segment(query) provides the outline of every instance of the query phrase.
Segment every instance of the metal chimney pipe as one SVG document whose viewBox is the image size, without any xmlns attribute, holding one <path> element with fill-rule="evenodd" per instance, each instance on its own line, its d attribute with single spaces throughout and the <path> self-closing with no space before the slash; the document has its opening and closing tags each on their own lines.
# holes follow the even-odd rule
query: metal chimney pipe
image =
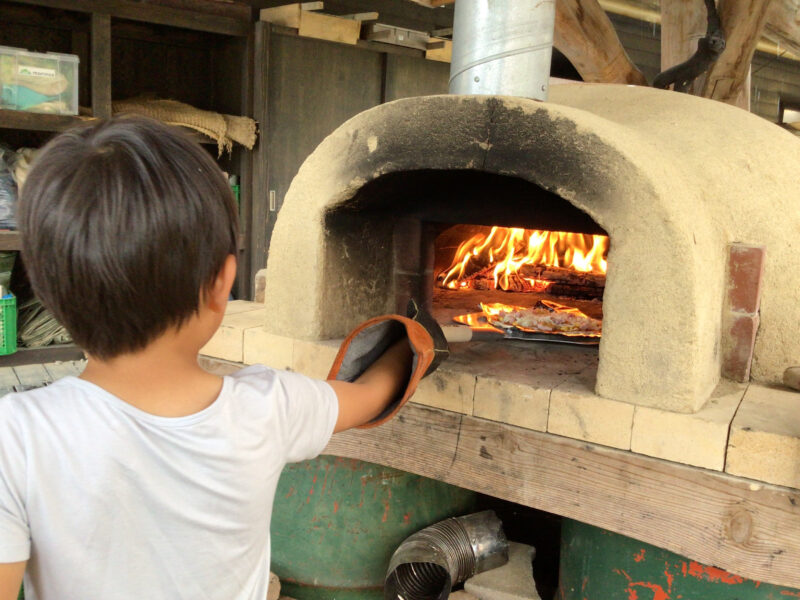
<svg viewBox="0 0 800 600">
<path fill-rule="evenodd" d="M 455 7 L 453 42 L 449 89 L 450 94 L 510 95 L 546 100 L 547 96 L 555 21 L 555 0 L 457 0 Z"/>
</svg>

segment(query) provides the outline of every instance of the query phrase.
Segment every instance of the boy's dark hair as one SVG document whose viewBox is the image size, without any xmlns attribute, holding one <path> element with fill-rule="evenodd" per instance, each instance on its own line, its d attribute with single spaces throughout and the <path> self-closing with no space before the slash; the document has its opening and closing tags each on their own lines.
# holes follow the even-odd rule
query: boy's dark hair
<svg viewBox="0 0 800 600">
<path fill-rule="evenodd" d="M 64 132 L 47 144 L 37 156 L 21 194 L 19 220 L 22 237 L 22 257 L 35 293 L 72 335 L 76 343 L 92 355 L 104 359 L 140 350 L 169 328 L 182 325 L 198 308 L 201 296 L 212 285 L 228 254 L 237 255 L 238 215 L 229 185 L 211 156 L 183 132 L 153 120 L 127 116 Z"/>
</svg>

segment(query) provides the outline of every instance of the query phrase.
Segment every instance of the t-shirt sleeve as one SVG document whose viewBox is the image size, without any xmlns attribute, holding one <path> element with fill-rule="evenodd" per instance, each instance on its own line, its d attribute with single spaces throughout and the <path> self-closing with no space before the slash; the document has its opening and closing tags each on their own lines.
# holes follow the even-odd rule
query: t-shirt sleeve
<svg viewBox="0 0 800 600">
<path fill-rule="evenodd" d="M 21 433 L 14 421 L 11 406 L 7 399 L 0 399 L 0 563 L 21 562 L 30 558 L 30 533 L 24 499 L 26 475 L 26 464 Z"/>
<path fill-rule="evenodd" d="M 332 435 L 338 415 L 338 399 L 332 387 L 326 382 L 310 378 L 301 374 L 279 371 L 277 377 L 280 391 L 278 400 L 282 417 L 282 425 L 285 448 L 285 461 L 290 463 L 310 459 L 319 455 L 328 443 Z"/>
</svg>

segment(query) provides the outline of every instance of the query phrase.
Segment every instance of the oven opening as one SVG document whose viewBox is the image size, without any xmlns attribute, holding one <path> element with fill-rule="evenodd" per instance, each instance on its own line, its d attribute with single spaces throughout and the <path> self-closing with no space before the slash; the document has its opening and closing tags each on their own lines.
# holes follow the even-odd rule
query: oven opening
<svg viewBox="0 0 800 600">
<path fill-rule="evenodd" d="M 432 304 L 434 314 L 441 323 L 457 323 L 470 328 L 476 333 L 492 335 L 501 334 L 511 338 L 590 345 L 597 345 L 602 334 L 602 300 L 606 277 L 609 240 L 607 235 L 494 226 L 456 225 L 447 227 L 435 238 Z"/>
</svg>

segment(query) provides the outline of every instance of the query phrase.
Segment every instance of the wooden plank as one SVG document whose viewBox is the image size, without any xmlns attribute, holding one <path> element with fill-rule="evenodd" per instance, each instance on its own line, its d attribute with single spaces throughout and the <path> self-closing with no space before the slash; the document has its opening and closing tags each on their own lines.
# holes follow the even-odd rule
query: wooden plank
<svg viewBox="0 0 800 600">
<path fill-rule="evenodd" d="M 10 231 L 0 230 L 0 251 L 17 251 L 21 249 L 21 238 L 18 231 Z"/>
<path fill-rule="evenodd" d="M 417 6 L 405 1 L 391 0 L 325 0 L 324 5 L 326 13 L 340 15 L 364 12 L 378 12 L 380 16 L 380 22 L 390 25 L 420 31 L 430 31 L 436 29 L 451 28 L 453 24 L 453 6 L 445 7 L 434 10 L 421 6 Z M 259 8 L 271 7 L 286 4 L 286 0 L 258 0 Z"/>
<path fill-rule="evenodd" d="M 0 367 L 9 367 L 21 365 L 36 364 L 40 364 L 57 361 L 80 360 L 84 358 L 84 354 L 82 350 L 73 344 L 67 344 L 63 345 L 56 345 L 40 348 L 19 348 L 16 353 L 10 355 L 0 356 Z"/>
<path fill-rule="evenodd" d="M 440 40 L 431 44 L 430 44 L 425 54 L 426 59 L 443 62 L 450 63 L 452 58 L 452 41 L 448 40 Z"/>
<path fill-rule="evenodd" d="M 19 380 L 12 367 L 2 367 L 0 370 L 0 396 L 3 396 L 14 391 L 14 386 L 19 384 Z"/>
<path fill-rule="evenodd" d="M 109 14 L 92 13 L 91 18 L 91 92 L 93 117 L 98 118 L 110 118 L 112 112 L 111 103 L 111 19 Z"/>
<path fill-rule="evenodd" d="M 624 83 L 640 85 L 647 85 L 647 81 L 641 71 L 631 62 L 620 41 L 608 16 L 596 0 L 556 0 L 556 13 L 554 46 L 567 57 L 579 73 L 584 81 L 591 82 Z"/>
<path fill-rule="evenodd" d="M 709 71 L 703 91 L 703 96 L 733 104 L 742 104 L 742 91 L 748 92 L 748 86 L 751 61 L 765 24 L 767 16 L 767 9 L 771 0 L 720 0 L 718 8 L 726 39 L 726 48 Z M 749 93 L 746 93 L 746 100 L 744 108 L 749 109 Z"/>
<path fill-rule="evenodd" d="M 161 6 L 153 2 L 130 0 L 16 0 L 21 3 L 80 12 L 94 12 L 108 14 L 114 18 L 120 18 L 228 35 L 245 36 L 249 34 L 250 28 L 249 14 L 235 17 L 203 12 L 197 9 L 203 5 L 198 2 L 193 10 Z"/>
<path fill-rule="evenodd" d="M 319 39 L 346 44 L 355 45 L 360 37 L 361 25 L 359 21 L 332 16 L 314 12 L 302 11 L 298 32 L 300 36 Z"/>
<path fill-rule="evenodd" d="M 374 11 L 370 12 L 364 12 L 342 15 L 338 15 L 342 18 L 350 19 L 358 21 L 377 21 L 379 18 L 379 13 Z"/>
<path fill-rule="evenodd" d="M 303 9 L 300 3 L 295 3 L 282 6 L 261 9 L 259 15 L 260 21 L 269 22 L 281 26 L 295 29 L 299 29 L 301 13 Z"/>
<path fill-rule="evenodd" d="M 725 474 L 677 464 L 481 419 L 410 404 L 393 420 L 377 429 L 353 430 L 334 436 L 325 453 L 374 462 L 440 480 L 503 499 L 561 515 L 620 533 L 756 580 L 798 588 L 800 584 L 800 492 L 733 477 Z"/>
<path fill-rule="evenodd" d="M 417 58 L 393 55 L 387 55 L 385 71 L 385 101 L 389 102 L 400 98 L 438 94 L 444 94 L 448 93 L 449 65 L 445 63 L 428 61 Z"/>
<path fill-rule="evenodd" d="M 90 122 L 91 119 L 79 116 L 67 115 L 42 114 L 29 112 L 4 109 L 0 109 L 0 128 L 9 129 L 27 130 L 51 132 L 60 132 L 82 123 Z"/>
<path fill-rule="evenodd" d="M 18 378 L 21 385 L 29 387 L 40 387 L 52 382 L 52 378 L 42 364 L 30 364 L 28 365 L 22 365 L 13 367 L 14 372 Z"/>
</svg>

